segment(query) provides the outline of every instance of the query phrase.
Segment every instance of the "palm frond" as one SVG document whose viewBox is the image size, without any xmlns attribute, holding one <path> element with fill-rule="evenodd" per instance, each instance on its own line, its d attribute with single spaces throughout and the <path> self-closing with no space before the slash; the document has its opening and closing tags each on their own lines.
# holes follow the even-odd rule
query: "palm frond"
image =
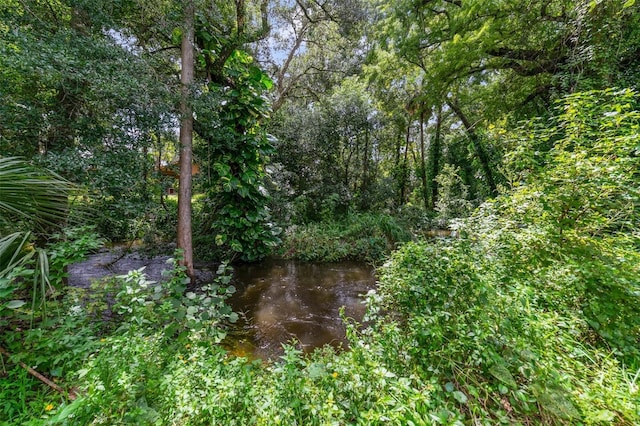
<svg viewBox="0 0 640 426">
<path fill-rule="evenodd" d="M 69 203 L 69 195 L 73 187 L 71 183 L 52 172 L 34 167 L 22 159 L 14 157 L 0 157 L 0 232 L 10 228 L 9 234 L 5 236 L 0 235 L 0 279 L 10 277 L 15 268 L 29 264 L 35 256 L 33 267 L 32 311 L 35 312 L 37 299 L 41 301 L 44 316 L 46 316 L 45 295 L 51 288 L 49 280 L 49 264 L 46 251 L 31 245 L 31 231 L 44 230 L 46 226 L 60 224 L 67 215 Z M 24 285 L 23 281 L 13 279 L 14 289 L 6 288 L 7 295 Z"/>
<path fill-rule="evenodd" d="M 66 216 L 68 209 L 68 198 L 72 188 L 72 184 L 61 177 L 50 171 L 37 169 L 20 158 L 12 157 L 0 158 L 0 221 L 9 224 L 19 221 L 24 221 L 36 227 L 57 223 Z"/>
<path fill-rule="evenodd" d="M 31 259 L 34 253 L 33 250 L 28 250 L 27 248 L 31 234 L 30 232 L 16 232 L 4 237 L 0 238 L 0 278 L 4 277 L 7 274 L 14 268 L 24 264 Z"/>
</svg>

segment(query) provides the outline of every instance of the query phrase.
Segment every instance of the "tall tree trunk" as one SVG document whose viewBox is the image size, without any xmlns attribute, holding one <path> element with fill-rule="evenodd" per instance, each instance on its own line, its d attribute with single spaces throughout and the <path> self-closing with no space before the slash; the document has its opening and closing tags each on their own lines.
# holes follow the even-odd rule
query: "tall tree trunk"
<svg viewBox="0 0 640 426">
<path fill-rule="evenodd" d="M 398 168 L 400 164 L 401 152 L 401 151 L 404 129 L 398 129 L 398 131 L 395 146 L 394 164 L 394 168 Z"/>
<path fill-rule="evenodd" d="M 447 104 L 454 112 L 462 122 L 468 135 L 472 142 L 485 176 L 490 192 L 491 196 L 497 196 L 497 189 L 495 183 L 488 156 L 482 145 L 479 137 L 475 132 L 474 127 L 470 122 L 466 116 L 455 102 L 451 100 L 447 100 Z"/>
<path fill-rule="evenodd" d="M 410 133 L 411 125 L 410 120 L 407 124 L 404 155 L 403 162 L 400 169 L 400 199 L 399 208 L 404 204 L 406 197 L 406 189 L 408 177 L 408 154 L 410 142 Z"/>
<path fill-rule="evenodd" d="M 157 146 L 158 152 L 156 167 L 157 173 L 157 178 L 162 179 L 161 169 L 162 163 L 162 144 L 161 140 L 159 136 L 154 136 L 158 144 Z M 165 189 L 164 185 L 160 185 L 160 189 L 159 196 L 161 205 L 165 211 L 168 211 L 165 201 Z M 159 181 L 162 183 L 162 180 Z"/>
<path fill-rule="evenodd" d="M 142 197 L 143 201 L 148 202 L 150 198 L 150 195 L 148 189 L 149 172 L 148 155 L 149 155 L 148 150 L 148 145 L 145 144 L 143 148 L 143 159 L 142 182 Z"/>
<path fill-rule="evenodd" d="M 360 186 L 360 190 L 361 194 L 368 194 L 371 182 L 370 161 L 371 157 L 370 152 L 370 134 L 368 126 L 365 129 L 364 139 L 365 138 L 364 150 L 363 159 L 363 174 L 362 181 Z M 366 209 L 370 206 L 364 205 L 360 206 Z M 368 201 L 368 196 L 364 197 L 365 201 Z"/>
<path fill-rule="evenodd" d="M 436 126 L 434 140 L 431 146 L 431 182 L 432 186 L 431 201 L 431 209 L 434 209 L 438 198 L 438 183 L 436 179 L 438 175 L 440 166 L 441 142 L 442 112 L 442 104 L 438 108 L 436 118 Z"/>
<path fill-rule="evenodd" d="M 426 169 L 425 152 L 425 143 L 424 130 L 425 112 L 423 107 L 421 104 L 420 117 L 420 163 L 421 171 L 422 189 L 423 199 L 425 210 L 428 210 L 429 206 L 428 193 L 428 185 Z"/>
<path fill-rule="evenodd" d="M 345 188 L 350 189 L 350 183 L 351 161 L 355 151 L 355 148 L 353 149 L 350 148 L 348 138 L 345 139 L 343 152 L 342 156 L 344 164 L 344 184 Z"/>
<path fill-rule="evenodd" d="M 191 198 L 192 194 L 192 167 L 193 117 L 190 102 L 190 90 L 194 80 L 194 6 L 192 0 L 186 0 L 185 5 L 184 30 L 181 47 L 181 95 L 180 111 L 181 115 L 180 138 L 180 168 L 178 202 L 178 217 L 177 244 L 178 248 L 183 250 L 183 256 L 182 265 L 186 268 L 186 272 L 194 283 L 192 232 L 191 218 L 192 214 Z"/>
<path fill-rule="evenodd" d="M 401 174 L 400 172 L 401 168 L 400 164 L 402 144 L 404 129 L 398 128 L 398 132 L 396 137 L 394 155 L 393 175 L 397 188 L 400 189 L 401 178 Z M 402 205 L 401 200 L 397 205 L 398 207 Z"/>
</svg>

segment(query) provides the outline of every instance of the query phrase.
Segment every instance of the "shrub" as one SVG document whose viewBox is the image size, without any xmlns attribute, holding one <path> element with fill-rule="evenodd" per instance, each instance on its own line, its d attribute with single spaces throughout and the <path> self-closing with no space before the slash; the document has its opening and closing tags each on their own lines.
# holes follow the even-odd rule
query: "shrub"
<svg viewBox="0 0 640 426">
<path fill-rule="evenodd" d="M 640 254 L 638 250 L 638 204 L 637 174 L 639 169 L 637 95 L 629 91 L 607 91 L 572 95 L 561 104 L 557 118 L 543 126 L 528 126 L 514 135 L 518 148 L 509 163 L 514 187 L 510 193 L 483 205 L 462 229 L 463 238 L 445 242 L 407 244 L 394 255 L 381 274 L 379 294 L 373 296 L 375 310 L 392 312 L 376 324 L 375 334 L 391 360 L 398 347 L 403 348 L 397 358 L 399 371 L 415 370 L 438 379 L 439 388 L 436 395 L 451 412 L 447 421 L 461 418 L 468 423 L 485 421 L 511 423 L 609 423 L 632 424 L 640 422 L 640 397 L 637 382 L 640 371 Z"/>
<path fill-rule="evenodd" d="M 398 221 L 391 216 L 380 214 L 353 214 L 346 217 L 343 221 L 314 223 L 306 225 L 296 225 L 287 230 L 281 250 L 284 258 L 308 261 L 332 262 L 346 260 L 356 260 L 377 263 L 384 259 L 398 244 L 410 240 L 412 236 Z"/>
</svg>

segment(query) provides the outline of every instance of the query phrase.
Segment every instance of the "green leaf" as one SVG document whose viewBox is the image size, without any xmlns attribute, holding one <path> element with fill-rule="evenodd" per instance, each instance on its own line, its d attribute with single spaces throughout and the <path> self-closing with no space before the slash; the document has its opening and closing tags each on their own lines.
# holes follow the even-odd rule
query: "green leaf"
<svg viewBox="0 0 640 426">
<path fill-rule="evenodd" d="M 542 384 L 535 384 L 532 388 L 534 394 L 541 407 L 546 411 L 560 418 L 567 419 L 576 419 L 580 417 L 580 414 L 569 397 L 567 392 L 563 389 L 557 386 L 546 386 Z"/>
<path fill-rule="evenodd" d="M 16 288 L 11 287 L 5 288 L 1 288 L 0 286 L 0 298 L 5 298 L 16 290 Z"/>
<path fill-rule="evenodd" d="M 267 75 L 263 73 L 261 79 L 260 78 L 260 83 L 264 86 L 266 90 L 271 90 L 273 86 L 273 82 Z"/>
<path fill-rule="evenodd" d="M 507 368 L 503 365 L 499 364 L 495 364 L 489 369 L 489 373 L 494 377 L 504 384 L 511 388 L 517 388 L 517 384 L 514 378 Z"/>
<path fill-rule="evenodd" d="M 326 369 L 325 371 L 324 365 L 317 363 L 312 363 L 307 369 L 308 374 L 311 379 L 316 379 L 321 377 L 325 375 L 326 373 Z"/>
<path fill-rule="evenodd" d="M 594 422 L 595 423 L 605 423 L 609 424 L 615 421 L 616 415 L 614 412 L 607 410 L 600 410 L 596 412 L 596 414 L 592 416 L 590 420 Z"/>
<path fill-rule="evenodd" d="M 462 392 L 458 391 L 454 391 L 452 395 L 458 402 L 462 404 L 466 404 L 468 400 L 467 396 Z"/>
<path fill-rule="evenodd" d="M 227 236 L 228 235 L 222 234 L 217 234 L 215 238 L 215 242 L 217 246 L 221 246 L 226 242 Z"/>
<path fill-rule="evenodd" d="M 174 28 L 171 35 L 171 39 L 173 44 L 180 45 L 182 40 L 182 33 L 183 33 L 181 28 Z"/>
<path fill-rule="evenodd" d="M 6 304 L 6 307 L 10 309 L 17 309 L 21 307 L 26 304 L 26 302 L 22 300 L 12 300 Z"/>
</svg>

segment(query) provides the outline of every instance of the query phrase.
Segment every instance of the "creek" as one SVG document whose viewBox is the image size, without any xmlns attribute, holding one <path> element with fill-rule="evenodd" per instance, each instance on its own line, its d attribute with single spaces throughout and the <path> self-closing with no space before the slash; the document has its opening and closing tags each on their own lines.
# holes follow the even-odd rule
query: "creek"
<svg viewBox="0 0 640 426">
<path fill-rule="evenodd" d="M 326 344 L 346 348 L 345 327 L 339 312 L 344 308 L 344 316 L 360 322 L 365 314 L 364 295 L 375 286 L 374 269 L 365 264 L 353 262 L 329 263 L 303 263 L 292 261 L 266 261 L 258 264 L 242 265 L 234 267 L 234 277 L 237 291 L 228 301 L 231 306 L 243 319 L 225 342 L 230 351 L 238 355 L 261 359 L 273 358 L 283 353 L 282 345 L 293 341 L 302 351 L 307 353 Z"/>
<path fill-rule="evenodd" d="M 364 294 L 375 287 L 374 269 L 367 264 L 354 262 L 326 263 L 304 263 L 293 261 L 271 260 L 255 264 L 235 265 L 233 283 L 238 291 L 227 301 L 241 319 L 231 329 L 224 343 L 229 351 L 237 355 L 257 359 L 273 359 L 283 353 L 282 345 L 293 341 L 302 351 L 307 353 L 326 344 L 336 347 L 346 347 L 345 328 L 339 312 L 344 306 L 344 316 L 360 322 L 365 314 Z M 120 257 L 117 251 L 111 250 L 92 255 L 83 262 L 69 266 L 68 284 L 72 286 L 88 288 L 91 282 L 104 276 L 125 274 L 131 270 L 143 267 L 149 279 L 156 281 L 163 280 L 162 271 L 170 267 L 167 262 L 168 256 L 146 257 L 134 252 Z M 200 265 L 195 272 L 199 282 L 207 282 L 214 278 L 214 265 Z"/>
</svg>

